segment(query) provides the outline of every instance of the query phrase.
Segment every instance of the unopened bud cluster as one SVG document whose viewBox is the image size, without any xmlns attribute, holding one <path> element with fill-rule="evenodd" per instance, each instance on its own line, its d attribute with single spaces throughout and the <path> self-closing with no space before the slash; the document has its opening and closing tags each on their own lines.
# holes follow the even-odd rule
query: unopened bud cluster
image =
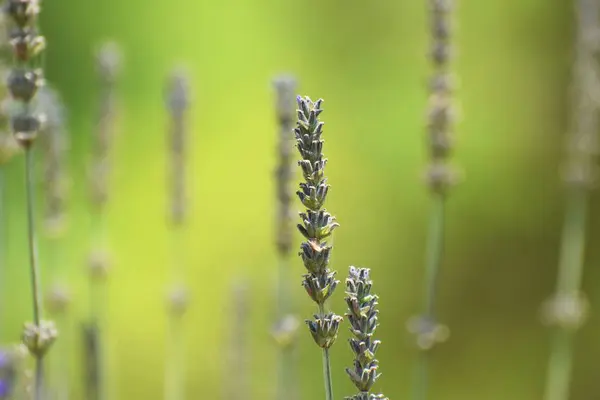
<svg viewBox="0 0 600 400">
<path fill-rule="evenodd" d="M 4 6 L 4 11 L 9 20 L 9 40 L 12 51 L 14 63 L 7 80 L 7 86 L 13 102 L 10 112 L 10 126 L 16 141 L 24 148 L 30 147 L 43 125 L 44 117 L 35 107 L 34 101 L 39 89 L 44 85 L 43 71 L 35 65 L 40 65 L 39 56 L 45 47 L 45 38 L 39 34 L 37 25 L 40 8 L 38 0 L 8 0 Z"/>
<path fill-rule="evenodd" d="M 324 171 L 327 161 L 322 152 L 324 142 L 321 137 L 324 123 L 318 119 L 322 111 L 322 100 L 313 101 L 309 98 L 297 96 L 297 125 L 294 131 L 297 146 L 301 159 L 298 163 L 302 170 L 304 182 L 300 183 L 300 190 L 296 192 L 303 205 L 308 209 L 300 214 L 302 223 L 297 225 L 299 230 L 306 240 L 301 245 L 301 250 L 300 254 L 307 272 L 303 277 L 303 285 L 310 298 L 319 305 L 320 313 L 311 320 L 306 321 L 313 337 L 319 347 L 328 348 L 335 342 L 342 318 L 332 313 L 323 313 L 325 301 L 334 293 L 339 282 L 335 278 L 336 273 L 328 268 L 332 246 L 328 245 L 324 240 L 331 236 L 334 229 L 339 226 L 334 217 L 323 208 L 329 188 Z"/>
<path fill-rule="evenodd" d="M 431 190 L 438 193 L 443 193 L 456 181 L 456 173 L 450 165 L 448 160 L 451 156 L 452 144 L 452 129 L 454 114 L 452 101 L 453 79 L 450 69 L 450 60 L 452 55 L 451 36 L 451 22 L 452 0 L 429 0 L 430 5 L 431 33 L 432 42 L 430 56 L 433 72 L 429 87 L 430 95 L 428 101 L 427 126 L 430 157 L 430 163 L 427 170 L 426 179 Z"/>
<path fill-rule="evenodd" d="M 386 399 L 382 394 L 370 394 L 371 388 L 380 375 L 378 371 L 379 362 L 376 358 L 376 354 L 381 342 L 372 338 L 378 325 L 378 296 L 371 293 L 372 283 L 370 276 L 370 270 L 366 268 L 356 268 L 352 266 L 349 269 L 349 275 L 346 281 L 346 301 L 348 308 L 347 316 L 351 332 L 354 337 L 349 339 L 350 346 L 355 356 L 353 368 L 346 368 L 347 373 L 355 386 L 359 390 L 359 394 L 345 398 L 349 400 L 361 400 Z"/>
<path fill-rule="evenodd" d="M 25 324 L 22 336 L 23 343 L 27 348 L 31 354 L 37 358 L 42 358 L 46 353 L 57 338 L 58 334 L 55 324 L 51 321 L 40 321 L 39 325 L 30 323 Z"/>
</svg>

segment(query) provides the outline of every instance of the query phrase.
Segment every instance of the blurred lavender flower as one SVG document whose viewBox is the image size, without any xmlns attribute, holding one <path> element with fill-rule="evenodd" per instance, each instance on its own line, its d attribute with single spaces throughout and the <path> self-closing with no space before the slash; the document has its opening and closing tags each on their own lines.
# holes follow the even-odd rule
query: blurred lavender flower
<svg viewBox="0 0 600 400">
<path fill-rule="evenodd" d="M 15 392 L 19 368 L 24 355 L 26 355 L 26 350 L 21 346 L 10 349 L 4 348 L 0 348 L 0 400 L 10 399 Z"/>
</svg>

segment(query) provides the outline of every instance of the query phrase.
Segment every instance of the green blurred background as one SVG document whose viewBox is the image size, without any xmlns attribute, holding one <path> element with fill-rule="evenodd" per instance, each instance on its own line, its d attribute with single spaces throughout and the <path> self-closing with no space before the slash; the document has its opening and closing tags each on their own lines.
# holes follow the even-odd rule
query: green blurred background
<svg viewBox="0 0 600 400">
<path fill-rule="evenodd" d="M 188 350 L 187 386 L 190 399 L 221 397 L 223 383 L 239 380 L 226 372 L 231 281 L 247 278 L 251 286 L 249 344 L 252 399 L 272 399 L 275 376 L 275 349 L 270 338 L 277 264 L 274 249 L 274 180 L 277 132 L 271 77 L 281 72 L 293 72 L 300 81 L 300 93 L 325 98 L 326 152 L 332 190 L 327 207 L 342 223 L 334 238 L 333 267 L 344 274 L 348 265 L 370 266 L 381 301 L 381 379 L 377 387 L 393 400 L 409 396 L 416 351 L 404 323 L 420 309 L 429 196 L 420 178 L 427 159 L 424 144 L 425 81 L 428 75 L 426 7 L 423 2 L 338 0 L 293 2 L 279 0 L 223 1 L 62 0 L 44 2 L 42 26 L 49 43 L 46 59 L 47 78 L 62 94 L 70 113 L 72 187 L 70 224 L 64 261 L 74 288 L 73 317 L 82 319 L 87 311 L 85 260 L 89 250 L 86 171 L 96 114 L 98 94 L 92 52 L 104 39 L 116 39 L 124 50 L 125 66 L 119 89 L 121 117 L 115 144 L 108 223 L 115 264 L 109 280 L 110 367 L 115 399 L 161 399 L 166 318 L 164 300 L 170 244 L 165 224 L 167 204 L 165 132 L 168 120 L 163 108 L 164 77 L 175 65 L 185 64 L 193 77 L 193 146 L 189 165 L 192 196 L 191 225 L 186 240 L 192 304 L 185 321 Z M 435 350 L 431 399 L 528 400 L 541 398 L 549 349 L 549 331 L 539 323 L 539 306 L 553 291 L 563 210 L 563 194 L 559 174 L 566 117 L 573 21 L 572 2 L 553 0 L 462 1 L 458 10 L 456 69 L 462 80 L 459 93 L 463 118 L 459 126 L 455 161 L 466 177 L 449 199 L 447 252 L 439 293 L 439 318 L 453 330 L 451 340 Z M 8 268 L 0 297 L 9 310 L 2 317 L 0 337 L 4 343 L 17 341 L 23 320 L 31 318 L 26 247 L 22 156 L 8 165 Z M 594 313 L 577 338 L 572 400 L 600 399 L 596 357 L 600 349 L 600 322 Z M 320 355 L 304 329 L 299 336 L 302 399 L 323 398 Z M 600 248 L 594 245 L 600 234 L 600 202 L 594 197 L 584 285 L 593 309 L 599 309 Z M 346 329 L 332 351 L 336 396 L 350 395 L 354 391 L 342 370 L 353 358 L 345 343 Z M 299 283 L 303 265 L 295 259 L 293 288 L 302 318 L 314 310 Z M 341 290 L 332 304 L 336 311 L 344 310 Z"/>
</svg>

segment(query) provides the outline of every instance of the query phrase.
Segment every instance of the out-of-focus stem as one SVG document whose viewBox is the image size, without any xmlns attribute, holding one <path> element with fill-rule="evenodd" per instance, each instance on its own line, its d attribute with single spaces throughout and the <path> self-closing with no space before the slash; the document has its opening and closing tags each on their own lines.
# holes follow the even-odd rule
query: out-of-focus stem
<svg viewBox="0 0 600 400">
<path fill-rule="evenodd" d="M 578 298 L 582 277 L 584 256 L 588 195 L 585 189 L 575 187 L 570 190 L 567 200 L 565 222 L 562 235 L 557 290 L 558 298 L 570 296 Z M 552 345 L 551 355 L 549 361 L 544 400 L 567 400 L 569 396 L 569 390 L 572 366 L 574 332 L 561 326 L 555 329 Z"/>
<path fill-rule="evenodd" d="M 425 313 L 423 317 L 429 320 L 435 320 L 435 304 L 437 285 L 443 255 L 444 243 L 445 203 L 445 196 L 441 193 L 436 193 L 433 199 L 432 210 L 431 210 L 426 257 L 426 278 L 424 303 L 425 307 Z M 417 363 L 415 381 L 415 386 L 413 395 L 416 400 L 424 400 L 427 398 L 428 380 L 428 364 L 429 356 L 428 352 L 421 351 L 417 359 Z"/>
<path fill-rule="evenodd" d="M 171 239 L 171 281 L 177 284 L 171 290 L 169 302 L 167 347 L 165 377 L 165 389 L 164 398 L 168 400 L 185 400 L 185 344 L 182 326 L 183 312 L 187 302 L 185 289 L 182 283 L 183 282 L 185 258 L 185 234 L 183 225 L 173 226 L 170 232 Z"/>
</svg>

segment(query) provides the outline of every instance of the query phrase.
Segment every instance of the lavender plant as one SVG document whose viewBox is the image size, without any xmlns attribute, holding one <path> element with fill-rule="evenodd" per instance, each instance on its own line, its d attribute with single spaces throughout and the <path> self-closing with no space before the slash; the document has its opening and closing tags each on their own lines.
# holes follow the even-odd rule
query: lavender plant
<svg viewBox="0 0 600 400">
<path fill-rule="evenodd" d="M 119 47 L 114 42 L 106 42 L 99 50 L 96 58 L 97 68 L 100 84 L 99 112 L 92 151 L 93 157 L 90 180 L 91 192 L 92 224 L 92 248 L 89 260 L 90 298 L 90 321 L 84 328 L 84 341 L 89 342 L 92 336 L 95 346 L 87 346 L 86 365 L 91 367 L 87 374 L 86 388 L 88 399 L 93 400 L 101 400 L 107 397 L 105 360 L 106 356 L 106 333 L 102 326 L 106 321 L 105 317 L 107 300 L 105 283 L 109 268 L 110 259 L 107 248 L 107 238 L 105 230 L 105 209 L 109 198 L 108 179 L 110 174 L 112 141 L 116 124 L 116 85 L 121 66 L 121 55 Z"/>
<path fill-rule="evenodd" d="M 166 106 L 170 115 L 169 147 L 170 165 L 169 181 L 170 207 L 170 233 L 172 238 L 171 265 L 171 272 L 173 283 L 169 296 L 169 333 L 167 357 L 165 372 L 165 399 L 176 400 L 181 400 L 185 398 L 185 383 L 183 371 L 185 349 L 181 327 L 181 318 L 187 308 L 188 302 L 187 290 L 183 282 L 185 278 L 185 262 L 183 257 L 186 252 L 184 238 L 186 217 L 186 145 L 188 140 L 187 123 L 187 118 L 190 102 L 189 78 L 181 70 L 175 70 L 167 80 L 166 93 Z"/>
<path fill-rule="evenodd" d="M 575 4 L 577 20 L 577 30 L 575 48 L 575 57 L 573 69 L 571 126 L 568 134 L 566 167 L 564 177 L 566 185 L 566 205 L 558 272 L 557 286 L 554 296 L 544 304 L 543 315 L 546 322 L 555 328 L 544 396 L 544 400 L 565 400 L 569 398 L 569 389 L 573 359 L 573 343 L 577 329 L 585 322 L 588 305 L 587 300 L 581 289 L 585 249 L 587 210 L 590 190 L 596 182 L 597 173 L 596 158 L 599 149 L 598 125 L 599 119 L 600 71 L 597 62 L 600 4 L 594 0 L 577 0 Z"/>
<path fill-rule="evenodd" d="M 292 250 L 292 228 L 291 209 L 292 193 L 291 189 L 292 167 L 292 151 L 290 134 L 293 130 L 294 120 L 294 105 L 296 80 L 289 76 L 279 76 L 274 81 L 276 96 L 276 111 L 279 128 L 278 155 L 279 161 L 276 171 L 276 190 L 278 205 L 278 210 L 276 220 L 276 245 L 278 257 L 277 304 L 277 319 L 272 333 L 278 348 L 278 355 L 276 399 L 281 400 L 298 400 L 298 389 L 295 380 L 295 345 L 299 321 L 293 313 L 293 300 L 289 290 L 290 274 L 290 258 Z"/>
<path fill-rule="evenodd" d="M 353 368 L 346 368 L 346 371 L 359 393 L 350 397 L 346 397 L 347 400 L 388 400 L 384 395 L 370 393 L 373 385 L 380 375 L 378 371 L 379 363 L 375 356 L 381 342 L 372 338 L 378 325 L 378 296 L 371 293 L 372 283 L 370 276 L 370 270 L 366 268 L 356 268 L 351 265 L 346 283 L 346 302 L 348 306 L 347 316 L 350 326 L 350 330 L 354 337 L 349 339 L 350 346 L 355 356 Z"/>
<path fill-rule="evenodd" d="M 39 108 L 45 113 L 47 121 L 42 131 L 41 142 L 43 153 L 43 185 L 45 202 L 44 207 L 46 247 L 47 256 L 45 260 L 50 276 L 50 285 L 46 293 L 46 305 L 61 331 L 62 340 L 56 344 L 56 350 L 52 355 L 50 359 L 51 366 L 49 376 L 49 392 L 54 399 L 63 400 L 69 398 L 69 354 L 71 339 L 69 334 L 71 321 L 69 317 L 68 308 L 71 296 L 67 283 L 67 265 L 63 257 L 66 225 L 65 220 L 65 210 L 67 190 L 66 161 L 66 153 L 68 149 L 68 135 L 66 131 L 66 114 L 64 106 L 57 92 L 46 85 L 40 92 Z"/>
<path fill-rule="evenodd" d="M 431 349 L 435 343 L 447 339 L 447 329 L 438 323 L 435 312 L 436 289 L 443 256 L 445 215 L 445 205 L 448 191 L 454 182 L 455 174 L 449 163 L 452 147 L 452 79 L 450 62 L 452 53 L 451 34 L 452 0 L 429 0 L 430 24 L 432 42 L 430 56 L 433 72 L 429 87 L 428 121 L 427 125 L 430 161 L 427 171 L 427 182 L 432 194 L 433 203 L 431 212 L 426 257 L 426 280 L 424 294 L 424 309 L 421 316 L 409 322 L 409 330 L 417 336 L 417 343 L 422 351 L 418 359 L 413 397 L 418 400 L 427 398 L 427 362 L 428 356 L 425 351 Z"/>
<path fill-rule="evenodd" d="M 327 161 L 322 152 L 324 142 L 321 138 L 324 124 L 320 119 L 322 100 L 313 101 L 308 97 L 297 96 L 298 105 L 296 126 L 294 130 L 297 146 L 301 159 L 298 163 L 301 168 L 304 179 L 297 194 L 303 205 L 308 209 L 300 214 L 302 223 L 297 225 L 299 230 L 306 240 L 301 245 L 300 255 L 307 272 L 303 277 L 302 284 L 309 296 L 318 305 L 318 313 L 314 315 L 314 319 L 306 321 L 315 343 L 322 348 L 323 358 L 323 369 L 326 399 L 334 400 L 329 349 L 335 343 L 342 317 L 327 311 L 326 302 L 334 292 L 339 282 L 335 277 L 336 273 L 328 268 L 332 248 L 325 241 L 339 225 L 334 217 L 323 208 L 329 188 L 324 171 Z"/>
<path fill-rule="evenodd" d="M 13 353 L 9 351 L 1 349 L 0 352 L 0 399 L 4 400 L 8 400 L 12 395 L 15 389 L 17 376 L 17 367 L 15 357 Z"/>
<path fill-rule="evenodd" d="M 0 400 L 20 399 L 31 398 L 29 386 L 31 386 L 24 375 L 24 362 L 28 354 L 28 350 L 24 344 L 9 346 L 4 346 L 0 348 Z"/>
<path fill-rule="evenodd" d="M 35 360 L 35 375 L 34 396 L 35 400 L 41 400 L 44 396 L 44 357 L 57 335 L 54 323 L 42 320 L 40 272 L 38 264 L 37 243 L 33 207 L 33 144 L 43 125 L 44 117 L 36 108 L 35 102 L 38 89 L 44 85 L 43 73 L 39 67 L 39 57 L 45 46 L 45 38 L 39 34 L 37 23 L 40 10 L 38 0 L 8 0 L 3 9 L 10 20 L 10 39 L 13 55 L 13 65 L 7 83 L 12 102 L 10 116 L 10 124 L 15 139 L 24 150 L 26 159 L 25 176 L 27 203 L 28 239 L 31 285 L 33 301 L 33 322 L 25 325 L 22 340 Z"/>
</svg>

